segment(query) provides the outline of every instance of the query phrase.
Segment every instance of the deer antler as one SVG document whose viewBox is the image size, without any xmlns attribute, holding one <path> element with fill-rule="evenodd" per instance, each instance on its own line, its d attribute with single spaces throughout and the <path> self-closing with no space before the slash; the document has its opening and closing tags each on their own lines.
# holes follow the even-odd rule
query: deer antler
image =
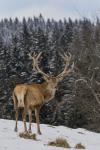
<svg viewBox="0 0 100 150">
<path fill-rule="evenodd" d="M 63 58 L 65 65 L 65 67 L 63 71 L 57 76 L 55 77 L 58 78 L 59 81 L 63 79 L 64 77 L 65 76 L 70 72 L 73 70 L 74 66 L 74 61 L 72 64 L 70 68 L 68 68 L 71 60 L 72 58 L 71 54 L 69 52 L 68 54 L 64 53 L 63 55 L 61 54 L 59 55 Z M 44 79 L 47 80 L 48 80 L 49 76 L 50 75 L 48 75 L 41 70 L 38 64 L 38 61 L 42 53 L 41 51 L 39 54 L 36 54 L 34 51 L 33 56 L 30 54 L 28 54 L 31 60 L 32 58 L 33 62 L 33 69 L 38 73 L 42 74 Z"/>
<path fill-rule="evenodd" d="M 45 73 L 39 68 L 38 61 L 42 53 L 41 51 L 39 54 L 36 54 L 34 51 L 33 56 L 30 54 L 28 54 L 31 60 L 32 58 L 33 62 L 33 69 L 38 73 L 42 74 L 45 79 L 47 79 L 49 76 Z"/>
<path fill-rule="evenodd" d="M 61 53 L 60 55 L 63 59 L 65 63 L 65 67 L 64 70 L 56 77 L 59 78 L 61 81 L 65 75 L 66 76 L 69 72 L 71 72 L 73 70 L 74 66 L 74 62 L 72 63 L 71 68 L 68 69 L 68 67 L 72 58 L 72 56 L 69 52 L 68 55 L 65 53 L 62 55 Z"/>
</svg>

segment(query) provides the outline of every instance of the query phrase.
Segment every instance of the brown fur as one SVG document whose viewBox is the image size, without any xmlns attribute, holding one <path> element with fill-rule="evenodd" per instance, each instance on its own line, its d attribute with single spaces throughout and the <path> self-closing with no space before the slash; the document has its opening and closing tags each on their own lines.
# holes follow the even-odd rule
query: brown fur
<svg viewBox="0 0 100 150">
<path fill-rule="evenodd" d="M 35 110 L 35 114 L 37 122 L 38 130 L 39 135 L 41 132 L 40 133 L 39 120 L 39 112 L 42 105 L 47 101 L 52 100 L 55 95 L 56 87 L 58 83 L 58 81 L 55 77 L 51 77 L 48 81 L 49 82 L 45 81 L 44 83 L 40 84 L 20 84 L 15 87 L 13 92 L 13 96 L 14 108 L 16 112 L 16 122 L 15 131 L 17 131 L 18 112 L 18 109 L 23 108 L 23 114 L 22 118 L 23 116 L 24 126 L 24 130 L 27 131 L 26 124 L 26 112 L 30 113 L 29 114 L 29 119 L 30 123 L 29 127 L 29 131 L 31 131 L 32 112 L 32 110 Z M 20 101 L 23 101 L 24 105 L 24 106 L 20 104 L 19 105 Z M 21 99 L 22 98 L 24 99 Z"/>
<path fill-rule="evenodd" d="M 24 124 L 24 128 L 25 132 L 27 132 L 26 121 L 26 114 L 28 111 L 29 117 L 29 131 L 31 132 L 32 113 L 32 110 L 35 110 L 35 113 L 37 125 L 37 130 L 39 134 L 41 134 L 40 127 L 39 118 L 39 114 L 41 106 L 46 102 L 52 100 L 54 98 L 56 90 L 56 88 L 59 82 L 73 69 L 74 65 L 74 62 L 73 64 L 71 68 L 72 69 L 67 69 L 68 66 L 71 59 L 71 54 L 69 54 L 69 57 L 65 52 L 62 56 L 62 59 L 63 57 L 65 63 L 65 67 L 63 71 L 57 76 L 56 77 L 50 76 L 45 73 L 40 69 L 38 65 L 38 61 L 41 55 L 41 51 L 38 55 L 34 53 L 34 55 L 33 56 L 29 55 L 32 60 L 33 60 L 33 68 L 37 73 L 39 72 L 43 77 L 45 81 L 44 83 L 40 84 L 20 84 L 15 87 L 13 93 L 13 98 L 15 113 L 16 123 L 15 127 L 15 131 L 17 131 L 18 112 L 18 109 L 22 108 L 21 109 L 23 110 L 22 115 L 23 120 Z"/>
</svg>

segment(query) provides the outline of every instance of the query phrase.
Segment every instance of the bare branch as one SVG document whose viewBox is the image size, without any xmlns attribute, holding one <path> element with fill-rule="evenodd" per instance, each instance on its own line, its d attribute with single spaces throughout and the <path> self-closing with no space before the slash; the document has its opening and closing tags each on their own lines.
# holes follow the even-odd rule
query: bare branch
<svg viewBox="0 0 100 150">
<path fill-rule="evenodd" d="M 88 87 L 91 91 L 96 100 L 98 104 L 100 104 L 100 100 L 99 100 L 98 96 L 95 91 L 92 87 L 92 86 L 88 84 L 87 80 L 83 79 L 79 79 L 75 81 L 75 86 L 76 88 L 76 84 L 81 81 L 85 82 Z"/>
</svg>

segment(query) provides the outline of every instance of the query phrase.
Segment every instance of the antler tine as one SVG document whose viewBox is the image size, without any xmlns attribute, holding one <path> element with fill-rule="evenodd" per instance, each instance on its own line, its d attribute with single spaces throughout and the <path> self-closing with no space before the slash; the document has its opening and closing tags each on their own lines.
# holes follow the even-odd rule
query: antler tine
<svg viewBox="0 0 100 150">
<path fill-rule="evenodd" d="M 33 60 L 34 62 L 37 56 L 38 55 L 34 52 L 32 56 L 30 53 L 28 54 L 29 58 Z"/>
<path fill-rule="evenodd" d="M 66 61 L 70 61 L 72 57 L 71 53 L 68 53 L 68 55 L 67 55 L 67 53 L 64 53 L 65 59 L 66 59 Z M 68 56 L 69 55 L 69 56 Z"/>
<path fill-rule="evenodd" d="M 34 60 L 33 61 L 32 66 L 33 64 L 33 70 L 37 71 L 36 70 L 35 66 L 36 62 L 35 61 L 36 55 L 34 51 L 33 56 L 29 53 L 28 55 L 30 59 Z"/>
<path fill-rule="evenodd" d="M 74 61 L 71 66 L 72 71 L 74 67 L 75 66 Z"/>
<path fill-rule="evenodd" d="M 72 56 L 69 52 L 67 56 L 67 53 L 65 51 L 64 54 L 59 53 L 61 54 L 60 55 L 63 59 L 65 63 L 70 61 Z M 69 55 L 69 56 L 68 57 L 68 55 Z"/>
<path fill-rule="evenodd" d="M 42 54 L 42 52 L 41 52 L 37 55 L 36 59 L 38 62 L 38 60 Z"/>
<path fill-rule="evenodd" d="M 65 56 L 60 53 L 59 52 L 60 56 L 64 59 L 65 62 Z"/>
<path fill-rule="evenodd" d="M 71 53 L 66 54 L 65 51 L 63 55 L 61 54 L 60 54 L 62 58 L 63 58 L 65 63 L 65 67 L 63 71 L 56 77 L 58 78 L 62 78 L 63 77 L 70 72 L 71 72 L 71 71 L 74 67 L 74 63 L 72 64 L 70 69 L 68 69 L 69 64 L 72 58 L 72 57 Z M 68 57 L 68 55 L 69 55 L 69 56 Z"/>
<path fill-rule="evenodd" d="M 41 73 L 43 72 L 39 69 L 38 62 L 38 61 L 42 53 L 41 51 L 39 54 L 37 54 L 34 52 L 33 56 L 34 54 L 34 60 L 33 65 L 36 71 L 40 73 Z"/>
<path fill-rule="evenodd" d="M 30 53 L 26 55 L 30 56 L 29 57 L 29 59 L 33 59 L 33 58 Z"/>
<path fill-rule="evenodd" d="M 36 58 L 37 55 L 34 51 L 32 57 Z"/>
<path fill-rule="evenodd" d="M 44 78 L 48 78 L 49 76 L 40 69 L 38 65 L 38 59 L 39 59 L 41 55 L 41 54 L 37 56 L 39 57 L 37 57 L 35 66 L 36 70 L 44 76 Z"/>
<path fill-rule="evenodd" d="M 29 56 L 33 61 L 33 68 L 37 73 L 41 73 L 44 77 L 45 78 L 50 77 L 40 69 L 38 65 L 38 61 L 42 53 L 41 51 L 39 54 L 36 54 L 34 51 L 33 55 L 32 57 L 30 53 Z"/>
</svg>

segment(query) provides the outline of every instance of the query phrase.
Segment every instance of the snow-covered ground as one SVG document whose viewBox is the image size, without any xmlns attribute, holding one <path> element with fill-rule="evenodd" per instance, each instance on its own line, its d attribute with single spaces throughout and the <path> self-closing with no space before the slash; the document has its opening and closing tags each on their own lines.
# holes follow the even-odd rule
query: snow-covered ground
<svg viewBox="0 0 100 150">
<path fill-rule="evenodd" d="M 77 143 L 81 143 L 85 146 L 87 150 L 100 150 L 100 134 L 95 133 L 87 131 L 88 130 L 82 129 L 73 129 L 62 126 L 54 126 L 41 124 L 41 127 L 42 135 L 37 135 L 37 141 L 26 139 L 21 138 L 19 137 L 19 133 L 15 133 L 14 130 L 15 121 L 10 120 L 6 120 L 0 119 L 0 150 L 63 150 L 66 148 L 62 148 L 51 146 L 47 146 L 48 142 L 54 140 L 59 137 L 62 138 L 67 139 L 68 142 L 72 148 L 68 149 L 70 150 L 74 150 L 74 148 Z M 23 123 L 19 121 L 18 123 L 19 131 L 20 132 L 24 131 L 23 130 Z M 32 127 L 33 133 L 36 133 L 36 124 L 32 124 Z"/>
</svg>

